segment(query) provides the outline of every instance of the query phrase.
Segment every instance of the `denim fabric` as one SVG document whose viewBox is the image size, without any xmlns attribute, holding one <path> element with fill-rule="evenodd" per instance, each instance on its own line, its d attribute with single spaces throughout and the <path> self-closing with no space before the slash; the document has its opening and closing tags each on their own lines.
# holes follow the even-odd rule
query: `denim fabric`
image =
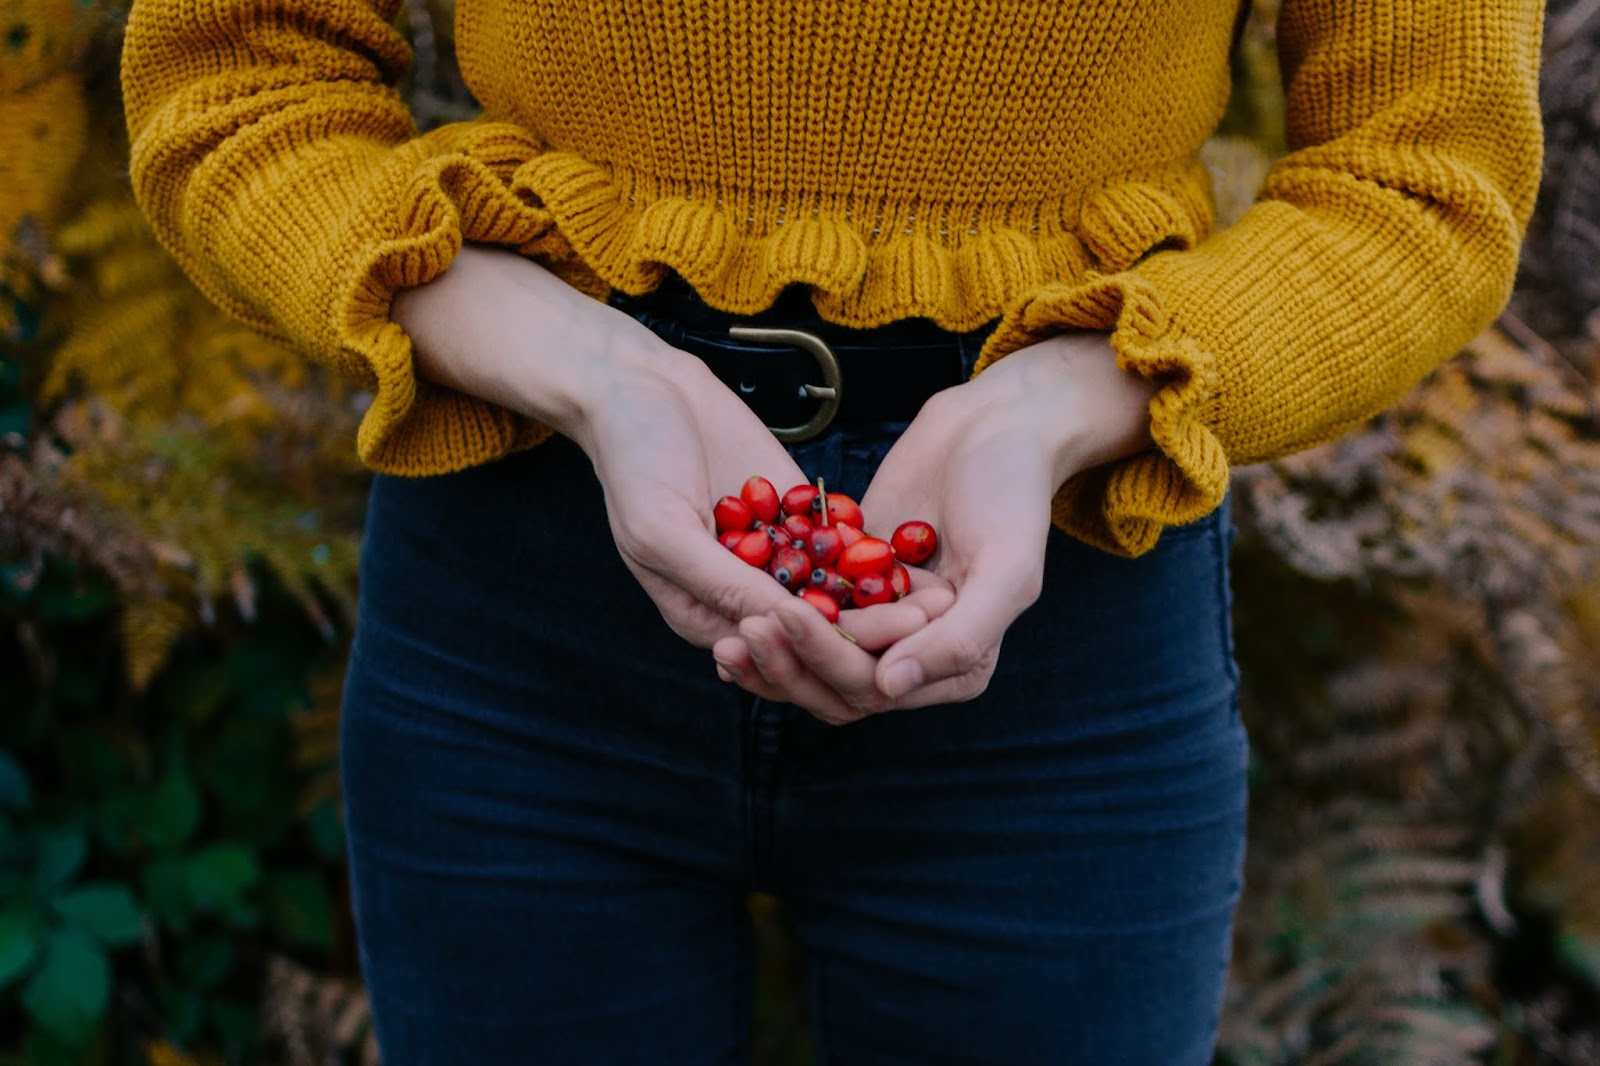
<svg viewBox="0 0 1600 1066">
<path fill-rule="evenodd" d="M 1118 559 L 1051 531 L 1043 596 L 1009 631 L 990 690 L 972 703 L 885 714 L 839 728 L 719 682 L 710 655 L 673 636 L 615 554 L 594 472 L 577 447 L 559 438 L 523 454 L 446 477 L 374 480 L 363 563 L 359 619 L 345 696 L 341 755 L 361 956 L 385 1064 L 718 1066 L 749 1061 L 754 969 L 745 893 L 772 891 L 791 908 L 806 956 L 818 1063 L 854 1066 L 1199 1066 L 1211 1060 L 1244 845 L 1246 741 L 1237 711 L 1227 555 L 1232 533 L 1225 511 L 1169 532 L 1140 560 Z M 840 431 L 793 449 L 804 471 L 858 496 L 901 426 Z"/>
</svg>

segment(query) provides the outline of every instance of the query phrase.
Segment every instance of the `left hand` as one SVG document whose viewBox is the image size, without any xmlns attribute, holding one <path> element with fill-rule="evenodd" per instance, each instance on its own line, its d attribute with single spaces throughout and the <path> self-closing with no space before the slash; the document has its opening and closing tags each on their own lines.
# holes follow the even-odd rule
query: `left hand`
<svg viewBox="0 0 1600 1066">
<path fill-rule="evenodd" d="M 1040 594 L 1053 495 L 1059 486 L 1081 470 L 1149 448 L 1148 403 L 1158 386 L 1119 370 L 1105 334 L 1069 334 L 1014 352 L 971 381 L 933 396 L 885 458 L 861 503 L 880 536 L 913 517 L 928 520 L 942 537 L 933 570 L 955 593 L 952 601 L 930 579 L 924 604 L 909 606 L 892 626 L 886 618 L 861 646 L 850 645 L 814 611 L 798 603 L 742 620 L 737 637 L 724 638 L 712 648 L 722 673 L 765 698 L 796 703 L 827 721 L 840 722 L 887 710 L 971 700 L 987 689 L 1006 629 Z"/>
</svg>

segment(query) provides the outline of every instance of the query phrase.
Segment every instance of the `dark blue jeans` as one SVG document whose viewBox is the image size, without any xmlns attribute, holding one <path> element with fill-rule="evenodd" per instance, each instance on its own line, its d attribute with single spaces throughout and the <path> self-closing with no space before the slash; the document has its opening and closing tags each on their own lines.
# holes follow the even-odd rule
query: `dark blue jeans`
<svg viewBox="0 0 1600 1066">
<path fill-rule="evenodd" d="M 1051 531 L 1043 597 L 1008 632 L 991 688 L 972 703 L 892 713 L 833 728 L 792 706 L 767 704 L 717 680 L 711 656 L 672 635 L 614 552 L 598 483 L 583 453 L 562 439 L 450 477 L 375 479 L 363 560 L 360 611 L 344 706 L 342 763 L 361 954 L 385 1065 L 718 1066 L 749 1061 L 753 963 L 745 894 L 754 888 L 780 895 L 792 912 L 806 956 L 818 1061 L 851 1066 L 1199 1066 L 1211 1060 L 1244 845 L 1246 744 L 1237 709 L 1230 630 L 1226 511 L 1166 533 L 1153 553 L 1130 562 Z M 857 496 L 894 438 L 892 428 L 831 435 L 794 450 L 804 471 Z"/>
</svg>

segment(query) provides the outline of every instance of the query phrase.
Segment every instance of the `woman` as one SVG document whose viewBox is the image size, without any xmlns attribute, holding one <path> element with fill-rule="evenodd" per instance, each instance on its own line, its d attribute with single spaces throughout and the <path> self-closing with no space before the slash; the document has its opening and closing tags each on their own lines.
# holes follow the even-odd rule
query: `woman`
<svg viewBox="0 0 1600 1066">
<path fill-rule="evenodd" d="M 136 192 L 164 242 L 220 306 L 369 385 L 358 453 L 376 471 L 344 725 L 343 766 L 361 956 L 386 1062 L 713 1063 L 747 1058 L 751 958 L 744 894 L 759 887 L 788 901 L 806 951 L 818 1056 L 839 1063 L 1206 1063 L 1212 1053 L 1244 836 L 1244 753 L 1228 619 L 1226 470 L 1327 440 L 1376 413 L 1491 319 L 1507 295 L 1539 172 L 1538 4 L 1483 0 L 1284 0 L 1280 25 L 1293 145 L 1240 225 L 1214 234 L 1207 177 L 1195 154 L 1223 112 L 1238 0 L 740 2 L 459 0 L 460 65 L 486 116 L 419 135 L 392 85 L 409 62 L 390 0 L 136 0 L 123 65 Z M 942 550 L 906 600 L 861 611 L 839 632 L 714 542 L 709 506 L 755 473 L 782 489 L 816 476 L 860 499 L 875 531 L 923 517 L 943 532 Z M 844 396 L 831 422 L 793 393 L 829 374 Z M 805 418 L 806 439 L 780 441 L 771 429 Z"/>
</svg>

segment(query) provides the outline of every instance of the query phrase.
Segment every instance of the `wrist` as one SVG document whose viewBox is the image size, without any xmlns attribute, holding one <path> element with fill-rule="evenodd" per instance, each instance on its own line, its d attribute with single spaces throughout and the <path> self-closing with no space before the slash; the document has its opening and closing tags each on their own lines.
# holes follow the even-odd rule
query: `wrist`
<svg viewBox="0 0 1600 1066">
<path fill-rule="evenodd" d="M 415 370 L 420 378 L 490 401 L 544 423 L 564 435 L 576 436 L 615 382 L 676 352 L 633 318 L 573 288 L 538 263 L 509 250 L 469 244 L 460 250 L 445 273 L 427 284 L 398 292 L 391 306 L 391 317 L 412 339 Z"/>
<path fill-rule="evenodd" d="M 1000 376 L 993 384 L 1009 393 L 1008 409 L 1036 437 L 1050 464 L 1056 486 L 1082 470 L 1144 452 L 1151 447 L 1149 404 L 1161 385 L 1120 369 L 1106 333 L 1083 332 L 1062 334 L 1016 351 L 995 363 L 974 381 Z"/>
</svg>

